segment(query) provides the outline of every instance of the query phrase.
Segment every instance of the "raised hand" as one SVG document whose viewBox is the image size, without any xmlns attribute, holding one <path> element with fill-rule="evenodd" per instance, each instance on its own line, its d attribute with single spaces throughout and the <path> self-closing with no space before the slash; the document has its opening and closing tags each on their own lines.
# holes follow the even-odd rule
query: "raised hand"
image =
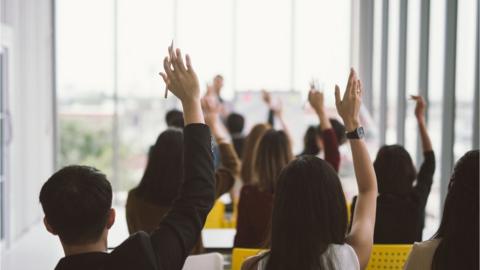
<svg viewBox="0 0 480 270">
<path fill-rule="evenodd" d="M 166 56 L 163 63 L 165 72 L 160 73 L 168 89 L 178 98 L 183 102 L 198 101 L 200 98 L 200 94 L 198 78 L 192 67 L 190 58 L 188 54 L 186 56 L 186 66 L 184 63 L 180 49 L 173 50 L 172 47 L 169 47 L 169 52 L 170 58 Z"/>
<path fill-rule="evenodd" d="M 275 106 L 271 105 L 271 109 L 272 109 L 276 117 L 278 117 L 280 120 L 283 116 L 283 104 L 281 100 L 279 99 L 278 99 Z"/>
<path fill-rule="evenodd" d="M 206 124 L 210 126 L 217 124 L 217 120 L 219 120 L 219 116 L 221 109 L 221 107 L 216 97 L 217 96 L 207 94 L 201 101 L 202 107 L 204 114 Z"/>
<path fill-rule="evenodd" d="M 192 67 L 189 55 L 186 55 L 186 66 L 179 48 L 175 52 L 171 46 L 169 48 L 169 53 L 170 57 L 165 57 L 164 62 L 164 72 L 159 72 L 164 81 L 168 90 L 170 90 L 175 96 L 181 100 L 184 111 L 184 116 L 185 124 L 200 123 L 204 123 L 204 120 L 200 103 L 200 94 L 198 78 Z"/>
<path fill-rule="evenodd" d="M 342 118 L 344 122 L 346 128 L 348 132 L 352 131 L 360 126 L 359 115 L 361 104 L 362 90 L 363 92 L 362 86 L 360 81 L 357 77 L 355 70 L 352 67 L 349 77 L 346 89 L 344 93 L 343 98 L 340 97 L 340 89 L 338 85 L 335 86 L 335 95 L 336 107 L 339 114 Z"/>
<path fill-rule="evenodd" d="M 324 93 L 314 89 L 312 89 L 309 91 L 308 100 L 311 106 L 317 113 L 325 111 L 324 110 Z"/>
<path fill-rule="evenodd" d="M 262 90 L 262 98 L 263 100 L 267 105 L 270 109 L 272 106 L 272 102 L 271 95 L 267 90 L 263 89 Z"/>
<path fill-rule="evenodd" d="M 417 119 L 420 120 L 424 120 L 426 107 L 426 103 L 422 96 L 410 95 L 412 96 L 410 96 L 412 100 L 416 101 L 416 105 L 415 110 L 414 112 Z"/>
</svg>

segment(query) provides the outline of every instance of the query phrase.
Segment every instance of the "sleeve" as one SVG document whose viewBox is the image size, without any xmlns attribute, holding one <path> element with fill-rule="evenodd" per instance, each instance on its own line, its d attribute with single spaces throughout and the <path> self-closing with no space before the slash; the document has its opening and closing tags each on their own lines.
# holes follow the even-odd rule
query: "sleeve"
<svg viewBox="0 0 480 270">
<path fill-rule="evenodd" d="M 215 178 L 213 164 L 213 157 L 211 143 L 211 136 L 208 126 L 201 124 L 190 124 L 184 128 L 184 183 L 179 197 L 172 206 L 170 211 L 160 224 L 159 228 L 152 233 L 151 238 L 152 245 L 157 258 L 160 269 L 182 269 L 184 263 L 190 251 L 196 244 L 200 236 L 206 218 L 214 202 L 215 189 L 214 184 Z"/>
<path fill-rule="evenodd" d="M 326 129 L 322 131 L 325 151 L 325 160 L 330 163 L 337 173 L 339 169 L 340 157 L 339 146 L 338 144 L 336 135 L 333 129 Z"/>
<path fill-rule="evenodd" d="M 232 144 L 225 143 L 221 143 L 219 146 L 221 161 L 221 167 L 217 170 L 215 174 L 216 179 L 215 190 L 215 197 L 218 198 L 223 194 L 229 191 L 233 187 L 235 180 L 235 176 L 239 175 L 240 165 L 240 161 Z"/>
<path fill-rule="evenodd" d="M 270 124 L 271 127 L 274 128 L 274 123 L 275 125 L 274 121 L 275 117 L 274 119 L 274 111 L 271 109 L 269 109 L 268 117 L 267 121 L 269 125 Z"/>
<path fill-rule="evenodd" d="M 429 195 L 433 181 L 433 177 L 435 170 L 436 165 L 435 162 L 435 156 L 433 151 L 428 151 L 424 153 L 424 160 L 417 176 L 417 183 L 414 190 L 420 200 L 420 205 L 423 206 L 425 205 Z"/>
</svg>

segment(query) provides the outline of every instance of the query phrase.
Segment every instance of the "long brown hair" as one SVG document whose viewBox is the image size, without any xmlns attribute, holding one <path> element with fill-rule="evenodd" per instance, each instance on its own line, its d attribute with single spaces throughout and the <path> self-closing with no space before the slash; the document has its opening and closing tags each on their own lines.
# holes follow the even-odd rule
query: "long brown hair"
<svg viewBox="0 0 480 270">
<path fill-rule="evenodd" d="M 246 139 L 246 141 L 243 150 L 242 164 L 241 173 L 241 179 L 244 185 L 256 182 L 253 176 L 253 169 L 254 159 L 258 145 L 260 140 L 267 130 L 271 128 L 269 124 L 256 124 L 251 130 L 249 134 Z"/>
<path fill-rule="evenodd" d="M 280 172 L 293 158 L 290 142 L 288 137 L 284 131 L 278 131 L 271 129 L 266 132 L 260 140 L 254 161 L 254 173 L 257 180 L 258 178 L 258 185 L 261 190 L 274 193 L 278 175 L 280 174 Z"/>
</svg>

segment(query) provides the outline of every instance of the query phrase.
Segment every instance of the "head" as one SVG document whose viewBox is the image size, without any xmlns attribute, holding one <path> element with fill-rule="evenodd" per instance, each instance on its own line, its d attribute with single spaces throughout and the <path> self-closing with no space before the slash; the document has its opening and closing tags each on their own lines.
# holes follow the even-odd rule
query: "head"
<svg viewBox="0 0 480 270">
<path fill-rule="evenodd" d="M 313 156 L 302 156 L 291 162 L 282 170 L 279 176 L 274 201 L 272 217 L 271 246 L 270 258 L 266 269 L 324 269 L 324 265 L 319 261 L 320 256 L 327 248 L 329 244 L 344 244 L 347 228 L 347 216 L 346 203 L 342 187 L 338 176 L 334 169 L 325 161 Z"/>
<path fill-rule="evenodd" d="M 317 155 L 324 149 L 323 133 L 319 125 L 315 126 L 309 126 L 304 136 L 304 149 L 301 155 Z M 337 139 L 338 145 L 343 145 L 346 141 L 346 137 L 345 133 L 346 131 L 344 125 L 337 120 L 332 118 L 329 119 Z"/>
<path fill-rule="evenodd" d="M 253 170 L 254 158 L 256 154 L 259 142 L 267 130 L 271 128 L 269 124 L 256 124 L 251 130 L 249 134 L 246 139 L 243 149 L 243 154 L 241 172 L 241 176 L 243 184 L 247 184 L 255 182 L 253 175 Z"/>
<path fill-rule="evenodd" d="M 138 195 L 153 203 L 164 205 L 170 205 L 178 195 L 183 181 L 183 133 L 181 129 L 172 128 L 165 131 L 160 134 L 155 144 L 151 147 L 147 164 L 144 174 L 137 188 Z"/>
<path fill-rule="evenodd" d="M 213 88 L 215 92 L 219 97 L 221 93 L 221 91 L 222 87 L 223 89 L 224 83 L 224 79 L 222 75 L 219 74 L 215 76 L 213 80 Z"/>
<path fill-rule="evenodd" d="M 183 114 L 181 111 L 174 109 L 169 111 L 168 111 L 165 117 L 165 121 L 166 121 L 168 127 L 173 127 L 182 128 L 183 130 L 184 125 L 184 121 Z"/>
<path fill-rule="evenodd" d="M 438 230 L 434 237 L 442 239 L 440 244 L 435 252 L 432 264 L 432 269 L 479 269 L 479 263 L 478 259 L 479 249 L 479 164 L 479 150 L 474 150 L 466 153 L 456 164 L 449 184 L 448 191 L 445 201 L 442 219 Z"/>
<path fill-rule="evenodd" d="M 230 134 L 238 134 L 242 133 L 244 126 L 245 119 L 244 118 L 241 114 L 236 113 L 232 113 L 228 115 L 226 122 L 226 126 Z"/>
<path fill-rule="evenodd" d="M 262 190 L 274 193 L 278 176 L 283 168 L 294 158 L 291 150 L 290 141 L 284 131 L 279 131 L 271 129 L 266 131 L 260 140 L 256 154 L 254 158 L 254 173 L 255 177 L 258 181 L 258 187 Z"/>
<path fill-rule="evenodd" d="M 114 223 L 115 213 L 112 207 L 112 189 L 110 184 L 105 175 L 96 169 L 92 167 L 74 165 L 66 167 L 53 174 L 42 187 L 39 198 L 45 215 L 44 219 L 44 223 L 48 231 L 54 235 L 58 235 L 66 251 L 68 246 L 74 246 L 91 245 L 96 243 L 100 243 L 106 251 L 106 242 L 108 231 Z"/>
<path fill-rule="evenodd" d="M 415 167 L 409 154 L 402 145 L 385 145 L 380 148 L 373 164 L 377 178 L 378 190 L 380 194 L 384 193 L 401 194 L 409 193 L 412 189 L 413 183 L 417 175 Z"/>
</svg>

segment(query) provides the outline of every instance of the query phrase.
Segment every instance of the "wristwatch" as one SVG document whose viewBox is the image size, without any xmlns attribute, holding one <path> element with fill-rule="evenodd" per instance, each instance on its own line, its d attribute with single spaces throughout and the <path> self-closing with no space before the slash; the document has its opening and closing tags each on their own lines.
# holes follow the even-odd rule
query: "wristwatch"
<svg viewBox="0 0 480 270">
<path fill-rule="evenodd" d="M 354 130 L 350 132 L 347 132 L 346 135 L 347 139 L 360 139 L 364 138 L 365 134 L 364 129 L 363 127 L 359 127 Z"/>
</svg>

